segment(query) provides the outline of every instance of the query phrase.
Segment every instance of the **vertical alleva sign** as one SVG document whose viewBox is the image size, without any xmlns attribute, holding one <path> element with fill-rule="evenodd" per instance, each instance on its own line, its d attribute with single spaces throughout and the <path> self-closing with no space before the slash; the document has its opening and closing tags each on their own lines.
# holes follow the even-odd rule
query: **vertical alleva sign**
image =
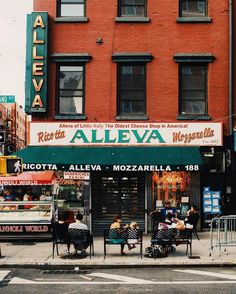
<svg viewBox="0 0 236 294">
<path fill-rule="evenodd" d="M 31 14 L 27 15 L 27 39 L 26 72 L 26 80 L 25 89 L 26 95 L 25 108 L 27 113 L 38 112 L 46 112 L 47 94 L 47 54 L 48 42 L 47 38 L 48 34 L 48 16 L 47 12 L 34 12 Z"/>
</svg>

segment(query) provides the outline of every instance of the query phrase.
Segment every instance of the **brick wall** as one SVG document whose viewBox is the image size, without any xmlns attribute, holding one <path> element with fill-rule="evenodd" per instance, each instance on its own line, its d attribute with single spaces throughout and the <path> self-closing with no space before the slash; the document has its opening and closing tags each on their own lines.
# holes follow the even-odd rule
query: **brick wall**
<svg viewBox="0 0 236 294">
<path fill-rule="evenodd" d="M 216 58 L 213 63 L 209 64 L 208 87 L 208 111 L 213 121 L 223 121 L 227 135 L 228 120 L 228 0 L 209 0 L 209 16 L 213 18 L 211 23 L 177 23 L 178 11 L 178 1 L 168 0 L 162 1 L 148 0 L 148 15 L 151 19 L 151 23 L 118 23 L 114 21 L 117 14 L 117 0 L 87 0 L 87 11 L 88 23 L 55 23 L 54 19 L 56 15 L 56 0 L 34 0 L 34 11 L 48 11 L 50 16 L 49 39 L 50 53 L 66 53 L 88 52 L 92 57 L 92 61 L 86 65 L 86 111 L 87 121 L 114 121 L 116 114 L 116 65 L 111 58 L 113 52 L 150 52 L 154 57 L 153 61 L 147 64 L 147 114 L 150 121 L 176 121 L 178 114 L 178 64 L 174 62 L 173 57 L 176 53 L 181 52 L 189 53 L 194 52 L 206 52 L 213 53 Z M 55 100 L 55 65 L 50 62 L 49 75 L 49 105 L 48 120 L 53 120 Z M 100 45 L 95 43 L 98 37 L 103 37 L 104 44 Z"/>
</svg>

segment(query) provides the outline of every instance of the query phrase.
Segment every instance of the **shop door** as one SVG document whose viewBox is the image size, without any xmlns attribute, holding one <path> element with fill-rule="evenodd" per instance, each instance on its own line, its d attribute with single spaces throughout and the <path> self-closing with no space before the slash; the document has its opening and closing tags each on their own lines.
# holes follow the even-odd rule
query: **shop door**
<svg viewBox="0 0 236 294">
<path fill-rule="evenodd" d="M 145 174 L 143 173 L 102 173 L 101 172 L 92 174 L 92 228 L 94 233 L 101 234 L 105 228 L 109 228 L 115 215 L 120 214 L 122 218 L 122 224 L 128 224 L 132 221 L 138 222 L 140 228 L 144 230 L 145 226 Z"/>
</svg>

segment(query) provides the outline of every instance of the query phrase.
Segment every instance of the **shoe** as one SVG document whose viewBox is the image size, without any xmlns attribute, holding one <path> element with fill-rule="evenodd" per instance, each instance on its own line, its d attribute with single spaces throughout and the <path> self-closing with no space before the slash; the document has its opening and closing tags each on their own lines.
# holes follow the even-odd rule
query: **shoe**
<svg viewBox="0 0 236 294">
<path fill-rule="evenodd" d="M 121 255 L 126 256 L 124 255 L 128 255 L 124 252 L 121 252 Z"/>
<path fill-rule="evenodd" d="M 64 255 L 69 255 L 71 253 L 67 250 L 65 250 L 64 253 Z"/>
<path fill-rule="evenodd" d="M 87 252 L 85 251 L 81 251 L 81 256 L 83 257 L 87 257 Z"/>
<path fill-rule="evenodd" d="M 132 245 L 128 244 L 128 250 L 129 250 L 133 249 Z"/>
<path fill-rule="evenodd" d="M 137 247 L 133 244 L 133 245 L 128 244 L 128 249 L 131 250 L 135 248 Z"/>
</svg>

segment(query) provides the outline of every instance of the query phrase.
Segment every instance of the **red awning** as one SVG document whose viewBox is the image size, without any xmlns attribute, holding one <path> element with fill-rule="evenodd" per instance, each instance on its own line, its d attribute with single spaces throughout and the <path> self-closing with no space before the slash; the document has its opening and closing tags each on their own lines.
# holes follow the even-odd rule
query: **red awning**
<svg viewBox="0 0 236 294">
<path fill-rule="evenodd" d="M 44 171 L 42 172 L 24 172 L 21 174 L 17 176 L 0 177 L 0 185 L 6 186 L 25 185 L 48 185 L 53 184 L 56 180 L 56 176 L 54 171 Z"/>
</svg>

